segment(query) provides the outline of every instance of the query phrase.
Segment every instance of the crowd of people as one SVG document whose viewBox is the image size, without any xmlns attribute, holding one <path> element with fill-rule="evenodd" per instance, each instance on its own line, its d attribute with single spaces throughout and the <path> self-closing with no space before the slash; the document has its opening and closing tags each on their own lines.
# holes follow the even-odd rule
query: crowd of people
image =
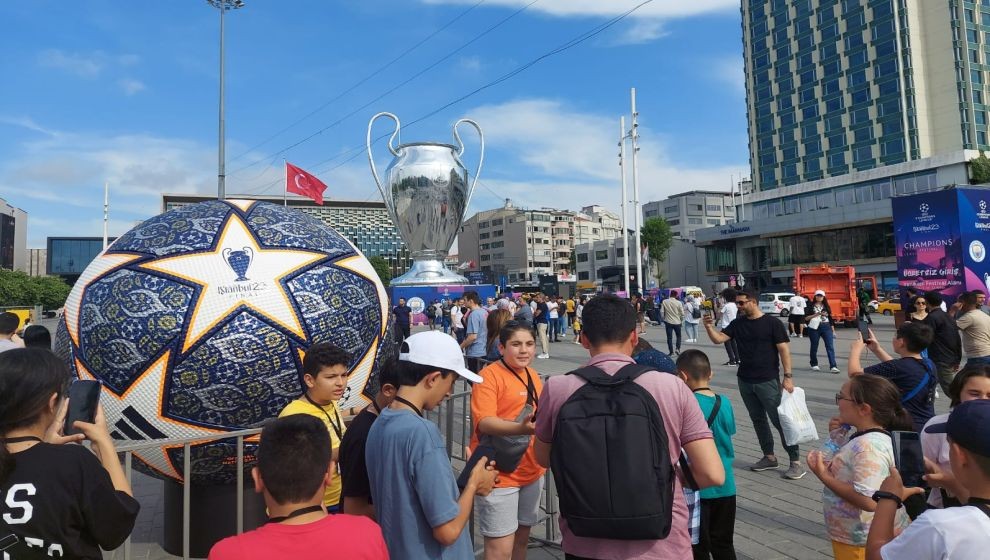
<svg viewBox="0 0 990 560">
<path fill-rule="evenodd" d="M 546 469 L 554 471 L 565 557 L 572 560 L 646 558 L 735 559 L 736 484 L 734 475 L 736 420 L 729 397 L 712 390 L 713 367 L 702 350 L 680 348 L 679 328 L 694 342 L 699 324 L 713 344 L 724 344 L 763 456 L 745 468 L 757 472 L 780 470 L 774 428 L 788 457 L 780 476 L 797 481 L 809 471 L 821 481 L 825 529 L 836 559 L 978 558 L 990 541 L 990 322 L 981 292 L 967 292 L 943 312 L 939 294 L 919 294 L 921 301 L 894 333 L 891 356 L 874 336 L 854 337 L 849 349 L 847 379 L 835 396 L 836 412 L 823 443 L 802 457 L 798 445 L 787 442 L 778 411 L 783 393 L 795 391 L 790 338 L 805 335 L 824 342 L 831 369 L 837 370 L 830 306 L 824 293 L 817 293 L 790 325 L 759 311 L 758 293 L 725 289 L 709 314 L 700 298 L 663 298 L 659 312 L 668 334 L 666 355 L 643 340 L 645 300 L 604 294 L 588 299 L 544 296 L 486 301 L 470 290 L 457 302 L 432 302 L 431 329 L 412 334 L 401 318 L 412 319 L 404 300 L 395 306 L 396 332 L 401 341 L 397 361 L 381 366 L 374 397 L 365 408 L 341 410 L 340 406 L 353 356 L 329 343 L 314 344 L 305 353 L 300 374 L 301 394 L 262 430 L 252 481 L 265 501 L 270 521 L 258 529 L 219 541 L 210 552 L 210 559 L 323 558 L 329 545 L 342 558 L 475 558 L 468 523 L 473 513 L 487 560 L 523 560 L 540 512 Z M 139 508 L 119 462 L 101 408 L 93 423 L 75 422 L 79 435 L 63 433 L 69 369 L 26 329 L 20 341 L 7 314 L 0 314 L 0 473 L 0 545 L 11 559 L 43 547 L 49 557 L 100 558 L 100 548 L 116 548 L 133 529 Z M 470 383 L 471 460 L 457 478 L 438 426 L 424 416 L 452 394 L 457 379 Z M 533 365 L 568 328 L 590 357 L 582 368 L 544 380 Z M 905 487 L 896 466 L 894 436 L 903 431 L 919 435 L 926 465 L 925 488 Z M 934 402 L 939 387 L 951 401 L 951 412 L 936 416 Z M 863 368 L 864 349 L 874 353 L 879 363 Z M 820 372 L 813 343 L 810 368 Z"/>
</svg>

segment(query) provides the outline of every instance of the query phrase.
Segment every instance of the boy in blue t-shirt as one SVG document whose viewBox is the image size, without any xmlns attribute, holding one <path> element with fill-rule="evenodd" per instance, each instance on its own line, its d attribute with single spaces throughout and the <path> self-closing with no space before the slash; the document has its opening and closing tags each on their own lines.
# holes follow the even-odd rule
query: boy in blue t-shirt
<svg viewBox="0 0 990 560">
<path fill-rule="evenodd" d="M 676 364 L 678 374 L 694 393 L 712 431 L 717 449 L 725 470 L 725 483 L 720 486 L 701 489 L 701 526 L 699 542 L 693 546 L 694 559 L 735 560 L 733 539 L 736 510 L 736 491 L 733 470 L 734 450 L 731 438 L 736 432 L 733 410 L 729 399 L 715 393 L 709 388 L 712 372 L 710 361 L 704 352 L 692 349 L 679 354 Z"/>
</svg>

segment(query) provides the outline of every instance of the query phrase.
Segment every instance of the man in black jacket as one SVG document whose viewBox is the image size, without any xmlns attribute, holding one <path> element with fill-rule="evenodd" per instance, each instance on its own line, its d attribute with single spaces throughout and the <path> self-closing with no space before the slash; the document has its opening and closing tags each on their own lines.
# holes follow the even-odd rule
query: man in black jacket
<svg viewBox="0 0 990 560">
<path fill-rule="evenodd" d="M 929 312 L 922 322 L 934 330 L 934 338 L 928 349 L 928 356 L 936 366 L 939 384 L 944 394 L 948 394 L 949 387 L 959 367 L 962 357 L 961 341 L 956 323 L 941 309 L 942 301 L 941 295 L 934 292 L 926 292 L 924 296 Z"/>
</svg>

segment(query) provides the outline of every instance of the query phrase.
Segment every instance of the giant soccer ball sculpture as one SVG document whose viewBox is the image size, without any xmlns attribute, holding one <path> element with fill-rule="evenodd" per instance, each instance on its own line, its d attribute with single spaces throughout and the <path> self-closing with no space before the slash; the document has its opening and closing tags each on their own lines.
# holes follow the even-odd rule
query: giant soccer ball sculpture
<svg viewBox="0 0 990 560">
<path fill-rule="evenodd" d="M 287 403 L 301 394 L 300 368 L 305 350 L 315 342 L 331 342 L 349 351 L 354 357 L 342 407 L 364 404 L 379 363 L 396 351 L 389 328 L 387 295 L 371 264 L 349 241 L 314 217 L 268 203 L 232 200 L 203 202 L 179 208 L 145 221 L 118 239 L 89 265 L 71 292 L 57 334 L 56 351 L 67 359 L 77 377 L 103 381 L 102 403 L 114 439 L 140 443 L 158 439 L 209 437 L 251 427 L 276 416 Z M 141 469 L 162 478 L 208 484 L 234 481 L 235 441 L 231 438 L 191 446 L 191 473 L 183 473 L 183 445 L 163 445 L 135 453 Z M 244 454 L 254 455 L 250 444 Z"/>
</svg>

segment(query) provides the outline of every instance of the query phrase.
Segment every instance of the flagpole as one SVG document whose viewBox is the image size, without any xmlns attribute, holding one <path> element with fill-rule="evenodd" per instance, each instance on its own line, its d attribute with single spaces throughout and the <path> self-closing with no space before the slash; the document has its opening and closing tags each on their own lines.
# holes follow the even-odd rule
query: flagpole
<svg viewBox="0 0 990 560">
<path fill-rule="evenodd" d="M 288 179 L 288 175 L 287 162 L 285 158 L 283 158 L 283 162 L 284 174 L 285 178 L 283 186 L 283 206 L 287 208 L 287 195 Z"/>
<path fill-rule="evenodd" d="M 103 250 L 106 251 L 108 244 L 108 225 L 109 189 L 108 182 L 105 181 L 104 198 L 104 208 L 103 231 Z"/>
</svg>

